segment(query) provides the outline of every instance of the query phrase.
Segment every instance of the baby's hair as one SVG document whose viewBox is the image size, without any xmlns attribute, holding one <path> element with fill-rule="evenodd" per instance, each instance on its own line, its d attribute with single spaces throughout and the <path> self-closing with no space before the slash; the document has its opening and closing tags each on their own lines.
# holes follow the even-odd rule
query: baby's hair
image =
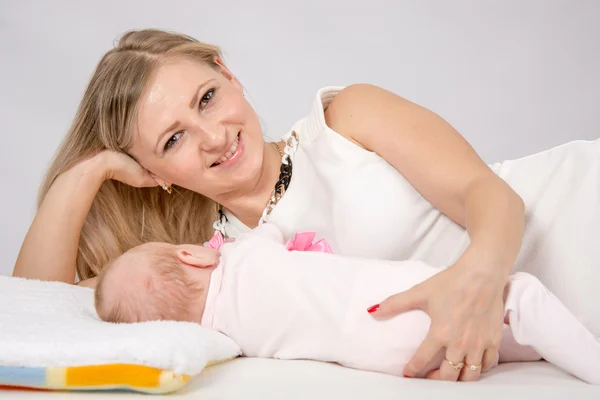
<svg viewBox="0 0 600 400">
<path fill-rule="evenodd" d="M 105 297 L 106 276 L 114 266 L 114 260 L 99 275 L 95 293 L 95 306 L 100 318 L 108 322 L 121 323 L 140 322 L 154 320 L 168 320 L 189 321 L 193 319 L 195 311 L 192 306 L 205 289 L 201 284 L 191 278 L 181 264 L 174 248 L 165 246 L 155 243 L 150 243 L 136 247 L 133 251 L 145 252 L 147 256 L 146 261 L 151 273 L 143 275 L 143 284 L 133 287 L 145 293 L 127 291 L 126 284 L 116 290 L 112 304 L 108 305 Z M 127 268 L 126 264 L 119 268 Z"/>
<path fill-rule="evenodd" d="M 94 301 L 96 310 L 100 318 L 105 321 L 115 323 L 124 321 L 127 319 L 121 307 L 121 302 L 116 302 L 110 310 L 106 310 L 105 297 L 104 293 L 105 291 L 104 286 L 106 273 L 111 270 L 115 260 L 113 260 L 107 265 L 105 267 L 98 276 L 98 279 L 94 293 Z"/>
</svg>

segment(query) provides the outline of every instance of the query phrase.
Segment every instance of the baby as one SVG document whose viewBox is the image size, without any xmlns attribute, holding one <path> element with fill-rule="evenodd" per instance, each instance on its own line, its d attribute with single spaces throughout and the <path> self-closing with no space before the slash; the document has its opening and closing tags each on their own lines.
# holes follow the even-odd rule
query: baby
<svg viewBox="0 0 600 400">
<path fill-rule="evenodd" d="M 217 267 L 197 268 L 202 265 L 194 255 L 194 245 L 144 244 L 122 255 L 100 275 L 96 291 L 96 309 L 103 320 L 114 322 L 137 322 L 153 320 L 193 321 L 221 332 L 234 340 L 246 356 L 285 359 L 308 359 L 337 363 L 347 367 L 399 375 L 426 335 L 430 324 L 429 316 L 421 310 L 410 311 L 385 320 L 374 319 L 365 309 L 393 294 L 406 290 L 440 271 L 419 261 L 388 261 L 353 258 L 313 251 L 289 251 L 284 244 L 281 233 L 274 225 L 265 224 L 221 247 L 221 258 Z M 510 276 L 505 293 L 505 323 L 498 362 L 547 360 L 589 383 L 600 384 L 600 342 L 533 276 L 521 272 Z M 444 357 L 441 351 L 422 375 L 439 366 Z"/>
</svg>

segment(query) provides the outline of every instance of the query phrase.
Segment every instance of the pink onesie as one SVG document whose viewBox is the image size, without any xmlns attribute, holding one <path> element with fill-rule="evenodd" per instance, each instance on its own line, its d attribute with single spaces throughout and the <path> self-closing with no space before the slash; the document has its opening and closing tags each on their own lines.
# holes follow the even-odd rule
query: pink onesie
<svg viewBox="0 0 600 400">
<path fill-rule="evenodd" d="M 308 359 L 335 363 L 352 368 L 401 375 L 404 367 L 426 336 L 430 323 L 429 315 L 419 310 L 407 312 L 386 320 L 376 320 L 365 309 L 391 295 L 405 290 L 441 271 L 418 261 L 389 261 L 353 258 L 317 252 L 287 251 L 280 232 L 273 224 L 264 224 L 221 248 L 221 262 L 212 273 L 202 325 L 218 330 L 233 339 L 241 348 L 245 356 L 284 359 Z M 533 276 L 522 272 L 510 276 L 505 308 L 510 323 L 504 327 L 499 361 L 504 362 L 537 360 L 541 357 L 588 382 L 600 385 L 600 342 Z M 427 370 L 440 365 L 444 355 L 441 351 Z"/>
</svg>

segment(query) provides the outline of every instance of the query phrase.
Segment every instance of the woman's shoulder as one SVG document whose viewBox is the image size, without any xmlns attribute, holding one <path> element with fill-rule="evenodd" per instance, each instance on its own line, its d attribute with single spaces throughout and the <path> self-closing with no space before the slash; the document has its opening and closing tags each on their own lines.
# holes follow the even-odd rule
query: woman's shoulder
<svg viewBox="0 0 600 400">
<path fill-rule="evenodd" d="M 302 134 L 303 138 L 312 141 L 317 137 L 325 130 L 333 131 L 358 145 L 352 138 L 351 131 L 347 128 L 352 125 L 352 120 L 361 116 L 356 114 L 356 111 L 364 101 L 364 96 L 373 96 L 373 92 L 381 89 L 373 85 L 362 83 L 357 83 L 346 86 L 326 86 L 318 89 L 315 95 L 311 109 L 308 115 L 297 123 L 293 130 L 299 129 L 298 125 L 302 125 Z"/>
</svg>

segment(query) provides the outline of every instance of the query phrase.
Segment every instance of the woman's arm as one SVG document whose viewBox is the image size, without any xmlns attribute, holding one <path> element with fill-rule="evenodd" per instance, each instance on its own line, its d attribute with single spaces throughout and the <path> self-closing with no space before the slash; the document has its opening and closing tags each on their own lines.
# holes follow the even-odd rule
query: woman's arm
<svg viewBox="0 0 600 400">
<path fill-rule="evenodd" d="M 95 197 L 103 182 L 108 179 L 114 179 L 135 187 L 147 187 L 158 186 L 151 174 L 126 154 L 106 150 L 77 164 L 57 177 L 42 202 L 25 238 L 15 265 L 13 276 L 44 280 L 60 281 L 73 284 L 75 279 L 76 260 L 81 232 L 85 221 Z"/>
<path fill-rule="evenodd" d="M 13 276 L 44 280 L 60 281 L 73 284 L 75 277 L 76 260 L 80 235 L 86 217 L 91 207 L 94 198 L 105 178 L 101 157 L 93 157 L 79 163 L 56 178 L 41 204 L 25 237 L 13 271 Z"/>
<path fill-rule="evenodd" d="M 347 87 L 334 98 L 325 113 L 327 123 L 332 129 L 368 150 L 378 153 L 400 172 L 429 202 L 457 223 L 468 229 L 472 245 L 486 247 L 496 256 L 504 258 L 511 265 L 519 250 L 522 235 L 523 203 L 520 197 L 484 163 L 462 136 L 449 124 L 436 114 L 424 108 L 381 88 L 362 84 Z"/>
<path fill-rule="evenodd" d="M 436 208 L 467 229 L 472 243 L 453 269 L 428 282 L 383 303 L 376 314 L 392 314 L 414 308 L 426 308 L 432 319 L 430 334 L 405 369 L 406 375 L 415 376 L 442 347 L 447 347 L 447 357 L 458 363 L 465 357 L 470 364 L 483 361 L 486 367 L 494 361 L 501 328 L 501 293 L 518 254 L 523 236 L 524 208 L 522 199 L 501 179 L 494 174 L 456 130 L 436 114 L 399 96 L 374 86 L 361 84 L 347 87 L 334 98 L 325 113 L 327 124 L 334 130 L 368 150 L 378 153 L 392 165 Z M 458 379 L 458 372 L 443 363 L 441 376 L 446 379 Z M 476 372 L 466 372 L 465 380 L 479 376 Z"/>
</svg>

